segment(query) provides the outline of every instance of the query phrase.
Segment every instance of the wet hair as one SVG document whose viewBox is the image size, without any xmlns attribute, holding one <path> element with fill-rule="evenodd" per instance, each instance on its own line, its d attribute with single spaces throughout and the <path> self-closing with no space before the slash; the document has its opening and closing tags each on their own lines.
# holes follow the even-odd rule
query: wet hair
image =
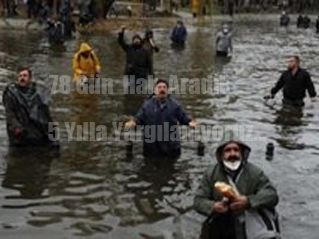
<svg viewBox="0 0 319 239">
<path fill-rule="evenodd" d="M 20 67 L 18 70 L 19 73 L 23 71 L 27 71 L 28 73 L 30 78 L 32 78 L 32 72 L 30 68 L 26 67 Z"/>
<path fill-rule="evenodd" d="M 142 39 L 140 35 L 139 34 L 135 34 L 132 38 L 132 42 L 133 41 L 136 39 L 139 39 L 142 43 Z"/>
<path fill-rule="evenodd" d="M 155 86 L 156 86 L 161 83 L 164 83 L 167 87 L 168 88 L 169 88 L 169 84 L 166 80 L 162 79 L 158 79 L 155 84 Z"/>
<path fill-rule="evenodd" d="M 288 58 L 294 58 L 299 65 L 300 61 L 300 57 L 296 55 L 293 55 Z"/>
</svg>

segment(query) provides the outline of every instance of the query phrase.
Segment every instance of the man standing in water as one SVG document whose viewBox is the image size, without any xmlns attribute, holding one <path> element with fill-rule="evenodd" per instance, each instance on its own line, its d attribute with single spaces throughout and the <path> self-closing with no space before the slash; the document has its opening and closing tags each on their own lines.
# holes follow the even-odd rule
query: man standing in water
<svg viewBox="0 0 319 239">
<path fill-rule="evenodd" d="M 284 104 L 293 106 L 300 107 L 304 106 L 304 99 L 306 95 L 306 91 L 307 91 L 313 102 L 317 94 L 313 83 L 310 74 L 305 70 L 300 67 L 300 60 L 299 56 L 293 56 L 288 58 L 288 70 L 283 73 L 280 78 L 276 84 L 271 90 L 271 94 L 265 97 L 267 99 L 274 98 L 277 93 L 283 88 L 283 102 Z"/>
<path fill-rule="evenodd" d="M 78 84 L 81 79 L 85 81 L 86 81 L 93 78 L 93 79 L 97 78 L 101 71 L 101 66 L 99 58 L 97 56 L 93 50 L 93 49 L 88 43 L 84 42 L 82 43 L 81 43 L 79 51 L 74 54 L 72 67 L 73 67 L 74 78 L 73 78 Z"/>
<path fill-rule="evenodd" d="M 187 30 L 184 24 L 181 20 L 178 20 L 175 27 L 173 29 L 170 37 L 172 42 L 175 46 L 179 46 L 183 47 L 185 46 L 185 42 L 187 37 Z"/>
<path fill-rule="evenodd" d="M 223 27 L 222 31 L 220 31 L 217 33 L 216 44 L 216 55 L 219 56 L 227 57 L 232 50 L 233 50 L 232 45 L 232 36 L 230 31 L 228 25 L 224 24 Z"/>
<path fill-rule="evenodd" d="M 316 22 L 316 33 L 319 33 L 319 17 L 318 15 Z"/>
<path fill-rule="evenodd" d="M 290 18 L 284 10 L 280 18 L 280 26 L 287 27 L 289 25 L 290 19 Z"/>
<path fill-rule="evenodd" d="M 125 26 L 123 26 L 118 36 L 118 43 L 126 53 L 126 57 L 125 76 L 129 78 L 127 83 L 128 83 L 129 88 L 135 88 L 134 93 L 144 93 L 142 92 L 137 92 L 138 87 L 139 88 L 146 92 L 147 88 L 142 87 L 148 87 L 146 83 L 149 75 L 152 75 L 152 63 L 151 56 L 147 50 L 143 46 L 143 40 L 139 34 L 135 34 L 132 39 L 132 44 L 127 44 L 124 38 L 125 30 Z"/>
<path fill-rule="evenodd" d="M 35 83 L 32 82 L 32 73 L 30 69 L 26 68 L 22 68 L 19 73 L 18 78 L 18 82 L 14 84 L 9 84 L 5 90 L 3 96 L 3 102 L 5 107 L 7 127 L 8 136 L 9 136 L 10 145 L 15 146 L 44 145 L 48 145 L 52 144 L 49 135 L 49 124 L 52 120 L 50 114 L 48 105 L 45 104 L 40 96 L 39 92 L 37 91 Z"/>
<path fill-rule="evenodd" d="M 178 101 L 168 94 L 169 86 L 168 82 L 160 79 L 156 82 L 154 95 L 151 96 L 143 105 L 139 110 L 135 118 L 125 123 L 125 128 L 135 128 L 137 125 L 144 126 L 143 135 L 144 133 L 144 155 L 147 157 L 164 157 L 177 158 L 181 153 L 181 147 L 178 128 L 178 125 L 187 125 L 192 128 L 196 128 L 197 123 L 188 116 Z"/>
<path fill-rule="evenodd" d="M 261 169 L 248 161 L 251 148 L 236 138 L 232 131 L 226 131 L 222 141 L 215 153 L 217 162 L 206 171 L 195 195 L 194 203 L 194 207 L 197 212 L 208 217 L 203 226 L 201 239 L 207 238 L 212 239 L 234 239 L 257 238 L 278 238 L 279 232 L 278 218 L 274 212 L 274 208 L 278 203 L 279 199 L 276 190 L 268 178 Z M 217 183 L 222 186 L 227 190 L 218 190 Z"/>
</svg>

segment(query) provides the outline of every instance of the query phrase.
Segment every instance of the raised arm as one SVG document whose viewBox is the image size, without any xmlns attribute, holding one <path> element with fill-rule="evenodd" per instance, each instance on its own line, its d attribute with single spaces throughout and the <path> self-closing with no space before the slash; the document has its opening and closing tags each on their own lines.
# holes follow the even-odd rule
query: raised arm
<svg viewBox="0 0 319 239">
<path fill-rule="evenodd" d="M 119 44 L 125 52 L 127 52 L 129 47 L 129 46 L 125 41 L 124 39 L 125 27 L 122 27 L 121 32 L 119 32 L 118 37 L 118 42 Z"/>
</svg>

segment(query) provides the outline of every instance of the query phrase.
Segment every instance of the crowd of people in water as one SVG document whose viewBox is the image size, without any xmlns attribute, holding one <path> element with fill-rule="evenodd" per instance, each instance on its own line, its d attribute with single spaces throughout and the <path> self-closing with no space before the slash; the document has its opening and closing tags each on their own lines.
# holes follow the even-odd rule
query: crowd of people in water
<svg viewBox="0 0 319 239">
<path fill-rule="evenodd" d="M 312 25 L 311 18 L 307 15 L 303 15 L 301 14 L 297 17 L 296 22 L 296 26 L 297 28 L 308 29 L 312 27 Z M 290 17 L 284 10 L 280 18 L 280 26 L 284 27 L 288 27 L 290 23 Z M 318 16 L 314 24 L 315 29 L 316 33 L 319 33 L 319 16 Z"/>
<path fill-rule="evenodd" d="M 280 230 L 278 216 L 275 209 L 279 199 L 276 189 L 262 170 L 248 160 L 251 149 L 248 145 L 239 140 L 233 132 L 227 131 L 216 151 L 216 163 L 205 172 L 194 199 L 194 210 L 208 217 L 203 226 L 201 238 L 228 239 L 243 239 L 247 238 L 258 239 L 271 239 L 280 238 Z M 9 84 L 3 94 L 3 103 L 5 107 L 8 137 L 11 147 L 46 146 L 59 150 L 59 142 L 52 140 L 49 130 L 49 125 L 53 120 L 48 106 L 39 93 L 35 83 L 32 79 L 32 72 L 30 68 L 24 67 L 19 70 L 16 83 Z M 179 134 L 179 126 L 184 125 L 195 129 L 200 124 L 186 112 L 179 101 L 169 94 L 170 85 L 166 79 L 158 79 L 154 86 L 154 93 L 148 96 L 134 116 L 125 123 L 125 128 L 130 129 L 139 126 L 162 126 L 167 124 L 170 130 L 169 138 L 163 141 L 155 137 L 155 142 L 148 142 L 147 136 L 144 132 L 143 150 L 145 158 L 151 157 L 161 161 L 164 157 L 175 161 L 181 154 L 181 145 L 179 137 L 170 138 Z M 135 79 L 132 84 L 137 88 L 146 83 L 149 76 L 155 77 L 153 55 L 160 51 L 154 39 L 154 32 L 150 29 L 146 29 L 144 37 L 136 33 L 130 42 L 125 40 L 126 26 L 120 28 L 117 38 L 118 43 L 126 56 L 124 75 Z M 288 69 L 280 76 L 278 81 L 264 98 L 267 100 L 273 98 L 279 91 L 283 91 L 282 104 L 290 107 L 301 108 L 305 105 L 304 100 L 307 94 L 315 101 L 317 95 L 315 87 L 310 74 L 300 66 L 301 59 L 298 55 L 288 57 Z M 50 7 L 43 5 L 37 7 L 33 1 L 28 1 L 29 6 L 28 17 L 36 17 L 46 26 L 49 42 L 53 44 L 62 44 L 67 39 L 71 39 L 76 29 L 72 16 L 72 9 L 69 0 L 64 0 L 59 8 L 58 20 L 54 21 L 49 16 Z M 79 49 L 74 55 L 72 64 L 75 83 L 88 84 L 100 76 L 102 67 L 99 57 L 94 51 L 94 47 L 87 42 L 82 42 Z M 231 26 L 224 23 L 216 36 L 216 57 L 232 57 L 233 51 L 232 40 L 233 36 Z M 187 30 L 182 20 L 178 20 L 171 32 L 172 47 L 185 48 L 187 40 Z M 90 5 L 86 3 L 78 24 L 89 24 L 94 18 L 90 11 Z M 297 20 L 297 28 L 308 28 L 312 25 L 309 17 L 300 15 Z M 280 26 L 287 26 L 291 23 L 289 16 L 284 12 L 280 18 Z M 319 32 L 319 17 L 316 23 L 317 32 Z"/>
</svg>

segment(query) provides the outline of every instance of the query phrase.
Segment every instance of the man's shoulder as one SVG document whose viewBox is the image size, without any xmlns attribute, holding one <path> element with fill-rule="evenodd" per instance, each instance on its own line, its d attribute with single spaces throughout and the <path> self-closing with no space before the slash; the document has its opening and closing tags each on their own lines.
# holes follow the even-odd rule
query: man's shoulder
<svg viewBox="0 0 319 239">
<path fill-rule="evenodd" d="M 11 92 L 11 94 L 17 91 L 18 89 L 17 90 L 17 85 L 14 83 L 9 83 L 6 87 L 4 91 L 3 95 L 7 95 L 8 93 L 10 94 Z"/>
<path fill-rule="evenodd" d="M 303 75 L 310 76 L 310 73 L 306 70 L 307 69 L 301 68 L 300 67 L 299 72 L 303 74 Z"/>
<path fill-rule="evenodd" d="M 257 175 L 262 174 L 263 172 L 263 170 L 261 168 L 254 164 L 250 162 L 247 162 L 246 164 L 246 168 L 249 172 L 254 174 Z"/>
<path fill-rule="evenodd" d="M 180 103 L 174 96 L 170 95 L 168 97 L 168 102 L 173 105 L 178 106 L 182 105 Z"/>
<path fill-rule="evenodd" d="M 154 95 L 150 95 L 147 99 L 145 99 L 142 106 L 145 107 L 149 107 L 147 106 L 154 105 L 155 104 L 155 100 Z"/>
<path fill-rule="evenodd" d="M 211 164 L 205 171 L 205 175 L 210 178 L 217 172 L 221 169 L 220 164 L 216 162 L 216 163 Z"/>
<path fill-rule="evenodd" d="M 290 74 L 290 71 L 288 70 L 284 70 L 280 73 L 285 76 L 286 75 Z"/>
</svg>

